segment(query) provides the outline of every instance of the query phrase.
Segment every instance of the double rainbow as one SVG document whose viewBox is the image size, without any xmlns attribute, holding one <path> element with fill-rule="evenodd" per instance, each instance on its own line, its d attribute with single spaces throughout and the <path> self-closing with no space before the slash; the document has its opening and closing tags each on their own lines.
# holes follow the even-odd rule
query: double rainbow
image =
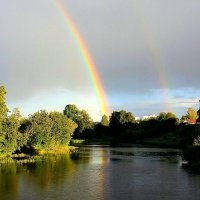
<svg viewBox="0 0 200 200">
<path fill-rule="evenodd" d="M 92 58 L 83 39 L 76 26 L 72 19 L 68 13 L 66 9 L 60 0 L 54 0 L 55 5 L 61 14 L 67 26 L 70 31 L 74 41 L 76 44 L 80 52 L 81 56 L 84 61 L 86 67 L 87 67 L 90 77 L 99 106 L 100 111 L 100 115 L 109 115 L 108 103 L 104 88 L 103 87 L 100 77 L 97 71 L 96 67 Z"/>
<path fill-rule="evenodd" d="M 154 33 L 151 27 L 147 17 L 145 14 L 142 3 L 140 0 L 136 0 L 138 1 L 134 1 L 133 8 L 139 20 L 139 24 L 140 24 L 144 34 L 145 39 L 148 45 L 149 51 L 152 61 L 153 66 L 155 71 L 158 75 L 158 84 L 159 82 L 162 93 L 161 91 L 161 96 L 163 96 L 164 100 L 163 102 L 165 106 L 165 111 L 173 111 L 173 108 L 171 104 L 171 96 L 172 96 L 170 92 L 170 76 L 169 76 L 162 51 Z"/>
</svg>

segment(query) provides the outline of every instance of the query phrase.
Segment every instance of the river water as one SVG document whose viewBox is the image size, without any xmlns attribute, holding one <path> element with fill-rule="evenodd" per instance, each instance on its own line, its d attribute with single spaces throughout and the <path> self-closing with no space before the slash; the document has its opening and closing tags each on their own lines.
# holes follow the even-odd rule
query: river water
<svg viewBox="0 0 200 200">
<path fill-rule="evenodd" d="M 95 146 L 86 146 L 81 148 L 78 152 L 71 155 L 53 156 L 46 157 L 43 161 L 39 161 L 35 163 L 19 165 L 14 164 L 4 165 L 0 166 L 0 200 L 89 200 L 106 199 L 115 200 L 120 199 L 124 200 L 128 199 L 139 200 L 200 200 L 200 175 L 190 172 L 182 167 L 181 151 L 176 149 L 145 148 L 141 147 L 130 147 L 118 148 Z"/>
</svg>

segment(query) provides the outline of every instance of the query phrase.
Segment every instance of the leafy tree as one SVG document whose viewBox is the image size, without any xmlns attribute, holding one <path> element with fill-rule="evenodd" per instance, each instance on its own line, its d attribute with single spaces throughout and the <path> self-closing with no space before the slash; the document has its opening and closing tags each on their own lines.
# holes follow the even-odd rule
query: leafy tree
<svg viewBox="0 0 200 200">
<path fill-rule="evenodd" d="M 108 127 L 109 125 L 109 120 L 107 116 L 105 115 L 102 116 L 101 125 Z"/>
<path fill-rule="evenodd" d="M 48 149 L 49 148 L 53 145 L 53 141 L 51 137 L 51 128 L 53 123 L 51 119 L 50 119 L 48 114 L 47 111 L 43 110 L 40 111 L 35 113 L 30 117 L 31 125 L 32 123 L 31 136 L 31 141 L 30 141 L 32 145 L 37 147 L 42 148 Z"/>
<path fill-rule="evenodd" d="M 25 121 L 25 129 L 27 132 L 27 128 L 30 132 L 30 144 L 37 147 L 47 149 L 51 149 L 64 145 L 64 146 L 68 145 L 71 139 L 73 133 L 77 126 L 76 123 L 61 113 L 57 112 L 51 112 L 49 115 L 48 112 L 44 110 L 40 110 L 42 111 L 37 112 L 30 117 L 30 121 L 29 122 Z"/>
<path fill-rule="evenodd" d="M 63 145 L 68 145 L 70 141 L 75 129 L 77 128 L 77 124 L 67 117 L 61 113 L 57 112 L 51 112 L 49 116 L 53 123 L 51 129 L 51 135 L 54 141 L 54 145 L 56 146 Z"/>
<path fill-rule="evenodd" d="M 71 104 L 70 104 L 66 106 L 63 112 L 64 114 L 65 115 L 69 118 L 76 122 L 77 120 L 80 116 L 80 110 L 75 106 L 77 105 Z"/>
<path fill-rule="evenodd" d="M 135 118 L 132 114 L 132 113 L 124 111 L 125 110 L 120 110 L 122 111 L 117 112 L 119 111 L 114 111 L 111 116 L 110 119 L 110 125 L 111 127 L 124 126 L 128 125 L 129 123 L 133 123 L 135 122 Z"/>
<path fill-rule="evenodd" d="M 180 120 L 182 122 L 186 121 L 188 118 L 186 115 L 183 115 Z"/>
<path fill-rule="evenodd" d="M 188 108 L 187 113 L 187 115 L 186 115 L 188 119 L 196 120 L 198 117 L 197 112 L 192 108 Z"/>
<path fill-rule="evenodd" d="M 10 116 L 8 116 L 8 109 L 6 103 L 6 96 L 7 92 L 4 86 L 0 86 L 0 152 L 4 154 L 8 155 L 14 152 L 14 151 L 19 150 L 21 146 L 22 146 L 27 142 L 27 138 L 23 137 L 21 133 L 19 132 L 20 122 L 21 115 L 18 109 L 14 109 Z"/>
<path fill-rule="evenodd" d="M 174 113 L 168 112 L 167 115 L 167 119 L 178 119 L 176 115 Z"/>
<path fill-rule="evenodd" d="M 2 142 L 5 136 L 5 133 L 3 129 L 3 125 L 7 116 L 8 109 L 6 105 L 6 96 L 7 92 L 4 86 L 0 86 L 0 143 Z M 1 144 L 0 147 L 1 149 Z"/>
<path fill-rule="evenodd" d="M 80 110 L 74 105 L 70 104 L 65 107 L 64 114 L 65 115 L 72 120 L 78 125 L 76 130 L 74 134 L 74 137 L 77 138 L 85 138 L 85 133 L 93 129 L 93 121 L 89 115 L 85 110 Z"/>
<path fill-rule="evenodd" d="M 157 119 L 161 121 L 171 119 L 178 119 L 175 114 L 170 112 L 166 113 L 165 112 L 161 112 L 158 116 Z"/>
<path fill-rule="evenodd" d="M 122 110 L 120 111 L 115 111 L 111 114 L 110 121 L 110 135 L 121 135 L 129 129 L 133 128 L 133 127 L 135 124 L 135 118 L 132 114 L 132 113 Z"/>
<path fill-rule="evenodd" d="M 0 86 L 0 121 L 2 124 L 3 119 L 7 117 L 8 107 L 7 109 L 6 100 L 6 96 L 7 92 L 4 86 Z"/>
<path fill-rule="evenodd" d="M 30 135 L 31 134 L 32 124 L 29 118 L 22 118 L 21 121 L 19 131 L 23 134 Z"/>
<path fill-rule="evenodd" d="M 19 111 L 18 109 L 14 109 L 11 115 L 5 119 L 3 126 L 4 136 L 3 140 L 1 142 L 1 152 L 4 154 L 8 155 L 16 151 L 16 150 L 20 150 L 21 147 L 27 143 L 27 137 L 23 137 L 25 136 L 19 132 L 20 124 L 20 120 L 21 116 Z"/>
</svg>

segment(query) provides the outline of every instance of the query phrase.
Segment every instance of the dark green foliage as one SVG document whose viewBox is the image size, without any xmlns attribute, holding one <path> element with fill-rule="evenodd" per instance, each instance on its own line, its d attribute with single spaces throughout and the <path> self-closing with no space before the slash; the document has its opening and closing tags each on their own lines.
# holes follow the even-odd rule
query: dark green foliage
<svg viewBox="0 0 200 200">
<path fill-rule="evenodd" d="M 135 118 L 132 114 L 132 113 L 124 111 L 125 110 L 120 110 L 122 111 L 117 112 L 119 111 L 114 111 L 111 116 L 110 119 L 110 126 L 112 127 L 127 126 L 127 125 L 135 122 Z"/>
<path fill-rule="evenodd" d="M 170 112 L 166 113 L 165 112 L 161 112 L 157 118 L 159 121 L 162 121 L 170 119 L 176 119 L 178 122 L 178 119 L 175 114 Z"/>
<path fill-rule="evenodd" d="M 28 138 L 21 133 L 19 132 L 20 124 L 20 117 L 21 119 L 20 112 L 17 110 L 19 109 L 14 109 L 13 113 L 9 116 L 5 118 L 4 119 L 3 128 L 3 132 L 4 134 L 1 141 L 0 145 L 1 149 L 1 153 L 8 155 L 11 154 L 17 150 L 19 150 L 22 146 L 26 144 Z"/>
<path fill-rule="evenodd" d="M 135 118 L 132 114 L 132 113 L 124 111 L 125 110 L 120 110 L 122 111 L 117 112 L 119 111 L 114 111 L 111 116 L 110 119 L 110 125 L 111 133 L 113 134 L 117 134 L 118 132 L 118 134 L 122 131 L 127 128 L 130 128 L 133 124 L 134 122 L 135 124 Z"/>
<path fill-rule="evenodd" d="M 43 148 L 48 149 L 51 145 L 53 141 L 52 137 L 51 136 L 51 128 L 53 124 L 51 119 L 50 119 L 48 114 L 46 111 L 42 110 L 42 111 L 37 112 L 33 114 L 30 118 L 31 123 L 32 125 L 31 132 L 31 136 L 30 141 L 31 145 L 41 148 Z"/>
<path fill-rule="evenodd" d="M 7 115 L 8 109 L 6 105 L 6 92 L 7 94 L 5 87 L 1 86 L 0 87 L 0 143 L 4 140 L 6 132 L 5 134 L 5 128 L 3 128 L 3 124 L 5 124 L 7 120 Z M 0 148 L 1 148 L 1 144 L 0 144 Z"/>
<path fill-rule="evenodd" d="M 85 110 L 80 110 L 74 105 L 69 104 L 69 105 L 66 106 L 64 112 L 63 111 L 64 115 L 65 115 L 72 120 L 77 124 L 77 128 L 76 129 L 73 137 L 76 138 L 82 138 L 82 139 L 86 138 L 92 134 L 93 134 L 93 121 L 89 115 Z"/>
<path fill-rule="evenodd" d="M 31 128 L 30 139 L 29 143 L 34 146 L 38 147 L 39 148 L 49 149 L 60 146 L 61 145 L 68 145 L 71 139 L 72 135 L 74 131 L 77 126 L 73 121 L 65 116 L 61 113 L 57 112 L 53 112 L 49 114 L 45 111 L 44 110 L 37 112 L 30 117 Z"/>
<path fill-rule="evenodd" d="M 94 127 L 94 134 L 96 138 L 104 138 L 108 136 L 109 127 L 104 125 L 101 124 L 103 123 L 96 123 Z"/>
<path fill-rule="evenodd" d="M 199 136 L 200 136 L 200 129 L 199 125 L 195 126 L 197 125 L 185 125 L 181 127 L 178 131 L 179 135 L 181 139 L 181 146 L 184 148 L 188 146 L 190 146 L 194 144 L 194 140 Z"/>
<path fill-rule="evenodd" d="M 184 152 L 184 159 L 188 161 L 189 162 L 185 165 L 184 166 L 189 169 L 194 171 L 200 173 L 200 146 L 189 146 Z"/>
<path fill-rule="evenodd" d="M 22 146 L 27 143 L 27 138 L 22 135 L 19 131 L 20 124 L 20 120 L 21 116 L 19 111 L 18 109 L 14 109 L 10 116 L 8 116 L 8 109 L 6 105 L 6 92 L 7 94 L 5 87 L 1 86 L 0 87 L 0 152 L 3 154 L 7 155 L 11 154 L 17 150 L 19 150 L 21 146 Z"/>
<path fill-rule="evenodd" d="M 105 115 L 103 115 L 101 121 L 101 125 L 104 126 L 108 127 L 109 125 L 109 120 L 107 116 Z"/>
<path fill-rule="evenodd" d="M 51 112 L 49 116 L 53 123 L 51 129 L 51 136 L 54 137 L 54 141 L 55 145 L 59 146 L 60 145 L 68 145 L 75 130 L 77 126 L 72 120 L 65 116 L 61 113 L 57 112 Z"/>
<path fill-rule="evenodd" d="M 63 112 L 65 116 L 66 114 L 66 116 L 74 121 L 76 121 L 76 120 L 80 115 L 80 110 L 75 106 L 77 105 L 71 104 L 70 104 L 66 106 L 64 111 Z"/>
<path fill-rule="evenodd" d="M 7 116 L 8 109 L 6 105 L 6 96 L 7 92 L 4 86 L 0 86 L 0 122 L 2 122 L 4 118 L 8 117 Z"/>
<path fill-rule="evenodd" d="M 110 118 L 109 135 L 111 137 L 113 137 L 113 145 L 116 145 L 121 142 L 129 142 L 132 140 L 133 136 L 133 134 L 132 134 L 135 129 L 135 128 L 137 125 L 136 121 L 135 123 L 135 118 L 132 114 L 132 113 L 122 110 L 120 111 L 114 111 L 111 116 Z"/>
<path fill-rule="evenodd" d="M 9 155 L 17 151 L 23 150 L 28 153 L 33 152 L 38 148 L 47 150 L 68 145 L 72 137 L 74 138 L 89 139 L 89 141 L 96 143 L 99 141 L 104 144 L 135 143 L 139 143 L 163 146 L 168 147 L 172 146 L 174 147 L 189 148 L 186 152 L 186 158 L 190 161 L 191 165 L 200 166 L 199 158 L 200 152 L 199 148 L 200 144 L 200 125 L 185 125 L 179 122 L 178 118 L 173 113 L 169 112 L 168 113 L 162 112 L 156 118 L 152 118 L 137 122 L 132 114 L 123 110 L 119 111 L 114 111 L 111 115 L 109 120 L 107 116 L 103 115 L 101 122 L 92 123 L 94 122 L 85 110 L 80 110 L 74 105 L 70 104 L 65 107 L 64 114 L 57 112 L 53 112 L 49 113 L 44 110 L 37 112 L 25 119 L 21 118 L 19 110 L 15 109 L 11 114 L 8 114 L 8 109 L 6 105 L 6 91 L 4 87 L 0 86 L 0 154 Z M 195 120 L 197 116 L 195 111 L 190 108 L 187 113 L 182 119 L 182 121 L 190 118 Z"/>
<path fill-rule="evenodd" d="M 4 87 L 0 86 L 0 153 L 5 155 L 9 155 L 17 151 L 24 150 L 27 152 L 33 152 L 34 148 L 37 147 L 43 149 L 49 149 L 57 147 L 64 146 L 68 145 L 70 141 L 74 131 L 77 127 L 76 123 L 75 123 L 70 119 L 66 116 L 61 113 L 57 112 L 53 112 L 49 114 L 48 112 L 44 110 L 37 112 L 26 119 L 22 119 L 20 113 L 18 109 L 14 109 L 12 113 L 8 116 L 8 110 L 5 99 L 6 91 Z M 82 110 L 83 115 L 86 114 Z"/>
</svg>

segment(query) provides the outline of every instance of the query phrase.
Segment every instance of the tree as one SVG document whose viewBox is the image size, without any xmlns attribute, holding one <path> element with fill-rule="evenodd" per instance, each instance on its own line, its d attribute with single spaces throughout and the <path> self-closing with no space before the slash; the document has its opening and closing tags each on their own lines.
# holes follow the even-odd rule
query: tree
<svg viewBox="0 0 200 200">
<path fill-rule="evenodd" d="M 5 136 L 5 132 L 3 130 L 3 125 L 7 117 L 8 109 L 6 105 L 6 96 L 7 92 L 4 86 L 0 86 L 0 143 L 1 143 Z M 1 144 L 0 147 L 1 149 Z"/>
<path fill-rule="evenodd" d="M 93 127 L 93 121 L 87 112 L 88 111 L 82 110 L 80 111 L 80 115 L 78 119 L 78 124 L 77 122 L 78 126 L 78 131 L 81 133 L 85 131 L 86 130 L 92 129 Z"/>
<path fill-rule="evenodd" d="M 4 137 L 2 141 L 1 142 L 1 151 L 2 153 L 7 155 L 11 154 L 17 150 L 20 150 L 21 147 L 27 143 L 27 139 L 29 138 L 24 137 L 24 135 L 19 132 L 20 125 L 20 121 L 21 115 L 18 109 L 16 108 L 15 108 L 10 116 L 6 118 L 3 125 Z"/>
<path fill-rule="evenodd" d="M 8 117 L 7 116 L 8 109 L 6 103 L 6 96 L 7 92 L 4 86 L 0 86 L 0 122 L 2 122 L 4 118 Z"/>
<path fill-rule="evenodd" d="M 168 118 L 166 119 L 178 119 L 176 115 L 174 113 L 170 112 L 168 112 L 166 117 Z"/>
<path fill-rule="evenodd" d="M 109 120 L 107 116 L 105 115 L 103 115 L 101 121 L 101 125 L 108 127 L 109 125 Z"/>
<path fill-rule="evenodd" d="M 196 120 L 198 117 L 197 112 L 192 108 L 188 108 L 187 113 L 187 115 L 186 115 L 188 119 Z"/>
<path fill-rule="evenodd" d="M 77 126 L 76 123 L 61 113 L 57 112 L 51 112 L 49 115 L 48 112 L 44 110 L 40 110 L 42 111 L 37 112 L 31 116 L 30 117 L 30 122 L 26 122 L 25 127 L 25 131 L 27 128 L 30 132 L 30 141 L 29 143 L 33 146 L 47 150 L 55 148 L 55 147 L 66 146 L 68 145 L 75 130 Z"/>
<path fill-rule="evenodd" d="M 120 111 L 115 111 L 111 114 L 110 121 L 110 135 L 122 135 L 123 132 L 123 134 L 134 126 L 135 126 L 135 118 L 132 114 L 132 113 L 122 110 Z"/>
<path fill-rule="evenodd" d="M 183 115 L 180 120 L 182 123 L 186 121 L 188 118 L 186 115 Z"/>
<path fill-rule="evenodd" d="M 57 146 L 64 145 L 68 145 L 70 141 L 75 129 L 77 128 L 77 124 L 70 119 L 66 116 L 61 113 L 57 112 L 51 112 L 49 116 L 53 123 L 51 129 L 51 135 L 54 141 L 54 145 Z"/>
<path fill-rule="evenodd" d="M 171 119 L 178 119 L 175 114 L 171 112 L 165 113 L 166 112 L 162 112 L 158 115 L 157 119 L 161 121 Z"/>
<path fill-rule="evenodd" d="M 31 145 L 41 148 L 49 149 L 53 144 L 51 143 L 53 142 L 51 136 L 51 128 L 53 123 L 48 114 L 47 111 L 43 110 L 40 111 L 35 113 L 31 116 L 30 117 L 31 125 L 32 123 L 31 136 L 30 141 Z"/>
<path fill-rule="evenodd" d="M 114 111 L 111 116 L 110 119 L 110 125 L 111 127 L 126 126 L 131 123 L 134 123 L 135 121 L 135 117 L 131 114 L 133 113 L 128 112 L 128 114 L 126 111 L 122 110 L 121 111 L 117 112 L 119 111 Z"/>
<path fill-rule="evenodd" d="M 85 133 L 93 129 L 93 121 L 89 115 L 85 110 L 80 110 L 74 105 L 70 104 L 66 106 L 64 112 L 63 111 L 64 115 L 65 115 L 72 120 L 78 125 L 76 131 L 75 129 L 74 137 L 77 138 L 85 138 Z"/>
<path fill-rule="evenodd" d="M 65 108 L 63 112 L 65 116 L 66 116 L 76 122 L 76 121 L 80 116 L 80 110 L 75 106 L 77 105 L 72 104 L 68 104 Z"/>
<path fill-rule="evenodd" d="M 21 133 L 19 132 L 20 122 L 21 115 L 18 109 L 14 109 L 10 116 L 8 116 L 8 109 L 6 103 L 6 96 L 7 92 L 4 86 L 0 86 L 0 152 L 7 155 L 11 154 L 15 151 L 20 149 L 21 146 L 25 144 L 27 140 L 26 139 L 22 137 Z"/>
</svg>

